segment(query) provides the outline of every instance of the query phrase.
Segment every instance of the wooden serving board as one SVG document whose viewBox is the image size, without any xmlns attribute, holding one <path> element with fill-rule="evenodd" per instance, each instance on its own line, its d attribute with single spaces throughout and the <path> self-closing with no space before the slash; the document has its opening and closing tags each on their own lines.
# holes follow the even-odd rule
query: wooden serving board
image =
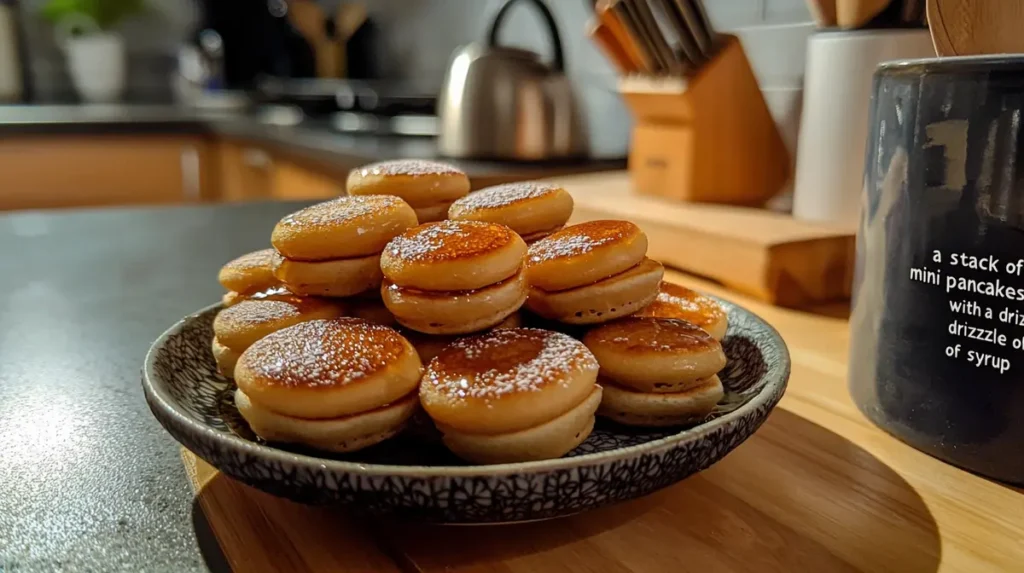
<svg viewBox="0 0 1024 573">
<path fill-rule="evenodd" d="M 649 256 L 669 266 L 717 281 L 732 290 L 779 306 L 794 307 L 849 298 L 853 275 L 854 247 L 854 230 L 827 226 L 797 220 L 790 216 L 761 209 L 721 205 L 686 203 L 631 193 L 629 173 L 623 171 L 607 173 L 554 178 L 573 195 L 575 203 L 573 222 L 600 219 L 626 219 L 637 223 L 649 237 Z"/>
<path fill-rule="evenodd" d="M 779 407 L 756 434 L 712 468 L 645 498 L 558 520 L 507 526 L 469 527 L 426 526 L 356 518 L 342 510 L 304 506 L 271 496 L 225 477 L 187 451 L 181 453 L 197 500 L 228 562 L 236 572 L 435 573 L 568 573 L 843 572 L 1019 571 L 1024 555 L 1024 492 L 972 475 L 908 447 L 872 425 L 852 404 L 845 385 L 848 338 L 847 320 L 776 307 L 733 295 L 709 283 L 669 271 L 667 279 L 735 300 L 777 327 L 789 346 L 794 366 L 789 388 Z"/>
</svg>

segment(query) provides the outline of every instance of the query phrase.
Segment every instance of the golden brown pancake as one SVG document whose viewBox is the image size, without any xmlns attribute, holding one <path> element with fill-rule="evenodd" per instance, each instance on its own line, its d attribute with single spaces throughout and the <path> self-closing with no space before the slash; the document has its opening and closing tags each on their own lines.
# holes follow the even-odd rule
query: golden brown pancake
<svg viewBox="0 0 1024 573">
<path fill-rule="evenodd" d="M 275 276 L 292 292 L 306 296 L 339 297 L 348 297 L 374 291 L 379 287 L 383 278 L 379 265 L 380 255 L 375 255 L 319 261 L 296 261 L 277 255 L 274 260 L 273 265 Z"/>
<path fill-rule="evenodd" d="M 598 367 L 596 360 L 581 343 L 561 333 L 531 329 L 496 329 L 484 334 L 459 339 L 446 346 L 429 364 L 420 386 L 420 402 L 444 436 L 444 443 L 462 458 L 481 463 L 493 463 L 523 461 L 561 456 L 587 438 L 593 425 L 593 414 L 600 401 L 600 388 L 595 384 Z"/>
<path fill-rule="evenodd" d="M 367 412 L 331 419 L 308 419 L 285 416 L 251 401 L 242 390 L 238 389 L 235 394 L 235 402 L 239 412 L 257 435 L 270 442 L 298 443 L 321 450 L 336 452 L 351 452 L 379 443 L 399 433 L 419 408 L 417 394 L 413 392 L 398 400 Z"/>
<path fill-rule="evenodd" d="M 467 433 L 498 434 L 526 429 L 551 420 L 582 402 L 591 392 L 596 379 L 598 366 L 593 356 L 580 342 L 560 333 L 530 329 L 501 329 L 479 335 L 458 339 L 440 352 L 429 364 L 420 388 L 421 403 L 436 423 Z"/>
<path fill-rule="evenodd" d="M 720 343 L 704 330 L 690 323 L 677 319 L 643 318 L 629 317 L 597 326 L 584 336 L 583 341 L 600 363 L 602 376 L 620 385 L 642 392 L 672 392 L 680 388 L 682 384 L 714 375 L 726 365 L 726 359 Z"/>
<path fill-rule="evenodd" d="M 552 420 L 524 430 L 498 435 L 489 435 L 464 433 L 446 427 L 442 435 L 442 442 L 459 457 L 480 464 L 512 463 L 559 458 L 583 443 L 593 430 L 596 411 L 602 400 L 602 387 L 595 385 L 589 395 L 575 407 Z"/>
<path fill-rule="evenodd" d="M 640 263 L 646 257 L 647 245 L 646 235 L 634 224 L 628 221 L 608 220 L 597 220 L 567 227 L 530 245 L 526 263 L 528 279 L 532 286 L 551 292 L 569 289 L 593 283 L 626 270 Z"/>
<path fill-rule="evenodd" d="M 699 422 L 712 412 L 724 395 L 724 389 L 719 378 L 713 375 L 692 383 L 684 390 L 672 393 L 651 393 L 639 392 L 601 379 L 604 391 L 601 405 L 598 411 L 599 415 L 627 425 L 650 427 L 661 427 L 690 424 Z"/>
<path fill-rule="evenodd" d="M 648 305 L 655 299 L 664 270 L 661 264 L 650 259 L 644 259 L 641 263 L 620 273 L 580 287 L 554 292 L 549 292 L 537 287 L 532 287 L 525 306 L 532 312 L 547 319 L 569 324 L 597 324 L 633 314 Z"/>
<path fill-rule="evenodd" d="M 381 293 L 384 303 L 400 324 L 420 332 L 430 334 L 466 334 L 483 330 L 496 326 L 504 321 L 518 310 L 526 300 L 528 289 L 524 273 L 521 271 L 506 280 L 477 289 L 462 291 L 427 291 L 399 286 L 386 280 L 382 286 Z"/>
<path fill-rule="evenodd" d="M 246 300 L 220 311 L 215 318 L 213 324 L 214 335 L 220 344 L 237 352 L 242 352 L 258 340 L 274 332 L 301 322 L 318 319 L 339 317 L 343 312 L 343 307 L 322 299 L 303 299 L 295 298 L 291 300 Z"/>
<path fill-rule="evenodd" d="M 482 221 L 505 224 L 525 239 L 529 236 L 535 240 L 547 235 L 563 227 L 573 212 L 573 201 L 571 195 L 562 187 L 554 184 L 530 181 L 503 184 L 476 191 L 454 202 L 448 211 L 449 219 Z"/>
<path fill-rule="evenodd" d="M 464 172 L 452 165 L 436 161 L 404 159 L 379 162 L 353 169 L 349 174 L 346 185 L 347 191 L 350 195 L 394 195 L 402 198 L 414 208 L 430 207 L 443 203 L 449 203 L 467 194 L 470 189 L 469 178 Z"/>
<path fill-rule="evenodd" d="M 400 198 L 386 195 L 377 195 L 364 197 L 341 197 L 313 205 L 284 217 L 275 227 L 270 241 L 281 255 L 294 261 L 319 261 L 363 257 L 378 254 L 393 237 L 418 224 L 415 213 L 412 208 Z"/>
<path fill-rule="evenodd" d="M 219 272 L 218 277 L 219 282 L 226 289 L 244 295 L 279 287 L 280 283 L 273 274 L 271 264 L 275 249 L 264 249 L 248 253 L 230 261 L 223 266 Z"/>
<path fill-rule="evenodd" d="M 659 292 L 654 301 L 634 315 L 639 317 L 670 318 L 685 320 L 708 331 L 715 339 L 720 340 L 724 337 L 727 329 L 727 316 L 723 308 L 713 299 L 690 289 L 673 283 L 662 281 L 659 288 Z"/>
<path fill-rule="evenodd" d="M 386 246 L 381 258 L 381 268 L 385 277 L 400 286 L 432 291 L 459 291 L 477 289 L 505 280 L 518 272 L 526 252 L 526 245 L 518 235 L 503 225 L 473 221 L 454 221 L 450 220 L 418 226 L 396 237 Z"/>
<path fill-rule="evenodd" d="M 305 322 L 264 337 L 244 351 L 235 368 L 236 383 L 251 401 L 266 409 L 290 417 L 309 419 L 332 419 L 366 412 L 401 399 L 419 385 L 421 364 L 415 349 L 395 329 L 354 318 L 338 318 Z"/>
</svg>

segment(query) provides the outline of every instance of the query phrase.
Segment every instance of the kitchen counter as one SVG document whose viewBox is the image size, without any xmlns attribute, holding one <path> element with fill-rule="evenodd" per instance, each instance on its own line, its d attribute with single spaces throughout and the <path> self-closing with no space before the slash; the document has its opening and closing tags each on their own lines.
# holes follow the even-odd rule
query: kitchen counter
<svg viewBox="0 0 1024 573">
<path fill-rule="evenodd" d="M 139 368 L 150 342 L 179 318 L 220 298 L 221 290 L 214 277 L 221 264 L 240 253 L 266 246 L 269 228 L 297 204 L 259 203 L 215 206 L 27 212 L 0 215 L 0 325 L 0 571 L 150 571 L 257 570 L 268 565 L 260 556 L 279 549 L 287 535 L 267 535 L 268 517 L 345 519 L 284 501 L 260 498 L 258 493 L 229 481 L 220 494 L 251 496 L 250 515 L 226 517 L 251 528 L 233 530 L 234 539 L 259 540 L 222 552 L 189 485 L 176 445 L 149 414 L 139 383 Z M 1011 571 L 1024 562 L 1024 493 L 947 465 L 904 445 L 870 424 L 854 407 L 845 389 L 848 332 L 843 309 L 829 308 L 831 315 L 779 309 L 738 296 L 696 279 L 669 272 L 669 279 L 720 294 L 758 313 L 780 331 L 790 347 L 794 368 L 786 398 L 758 433 L 713 468 L 647 498 L 558 521 L 503 528 L 357 527 L 367 541 L 348 563 L 335 564 L 335 571 L 366 571 L 359 563 L 395 563 L 395 571 L 633 571 L 647 573 L 694 571 Z"/>
<path fill-rule="evenodd" d="M 266 146 L 270 151 L 331 171 L 347 172 L 352 166 L 375 161 L 405 158 L 440 159 L 435 138 L 410 136 L 382 136 L 339 132 L 330 127 L 328 120 L 308 120 L 295 126 L 281 126 L 263 122 L 255 116 L 231 111 L 202 110 L 172 105 L 80 105 L 0 106 L 0 137 L 66 134 L 201 134 L 221 137 L 230 140 Z M 625 167 L 624 152 L 617 152 L 615 142 L 597 141 L 594 159 L 534 162 L 507 162 L 468 160 L 451 160 L 473 178 L 503 180 L 511 173 L 527 177 L 537 177 L 618 169 Z"/>
</svg>

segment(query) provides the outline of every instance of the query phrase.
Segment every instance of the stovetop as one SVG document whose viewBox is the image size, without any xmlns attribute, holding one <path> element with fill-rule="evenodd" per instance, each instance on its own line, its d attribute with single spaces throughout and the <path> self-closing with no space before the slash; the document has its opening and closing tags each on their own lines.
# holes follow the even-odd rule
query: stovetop
<svg viewBox="0 0 1024 573">
<path fill-rule="evenodd" d="M 296 124 L 305 120 L 325 120 L 330 127 L 340 132 L 433 137 L 439 133 L 436 112 L 437 95 L 416 83 L 374 80 L 279 79 L 268 78 L 261 81 L 254 95 L 269 123 Z"/>
</svg>

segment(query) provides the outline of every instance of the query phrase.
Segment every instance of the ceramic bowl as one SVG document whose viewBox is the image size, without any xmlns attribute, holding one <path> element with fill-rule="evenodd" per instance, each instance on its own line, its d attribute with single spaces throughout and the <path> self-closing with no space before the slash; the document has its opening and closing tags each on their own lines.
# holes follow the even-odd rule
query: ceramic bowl
<svg viewBox="0 0 1024 573">
<path fill-rule="evenodd" d="M 717 410 L 696 426 L 650 430 L 624 427 L 599 419 L 591 437 L 564 458 L 534 462 L 482 466 L 465 464 L 425 436 L 407 435 L 357 453 L 338 456 L 266 444 L 252 434 L 233 405 L 233 383 L 218 374 L 210 349 L 213 318 L 221 306 L 209 307 L 176 323 L 153 343 L 144 363 L 143 382 L 146 398 L 155 417 L 178 442 L 230 477 L 270 493 L 304 503 L 348 505 L 354 511 L 441 523 L 499 523 L 545 519 L 568 515 L 649 494 L 711 466 L 754 433 L 783 395 L 791 367 L 788 351 L 777 331 L 744 308 L 722 301 L 729 315 L 729 328 L 723 344 L 729 362 L 719 375 L 727 391 Z"/>
</svg>

